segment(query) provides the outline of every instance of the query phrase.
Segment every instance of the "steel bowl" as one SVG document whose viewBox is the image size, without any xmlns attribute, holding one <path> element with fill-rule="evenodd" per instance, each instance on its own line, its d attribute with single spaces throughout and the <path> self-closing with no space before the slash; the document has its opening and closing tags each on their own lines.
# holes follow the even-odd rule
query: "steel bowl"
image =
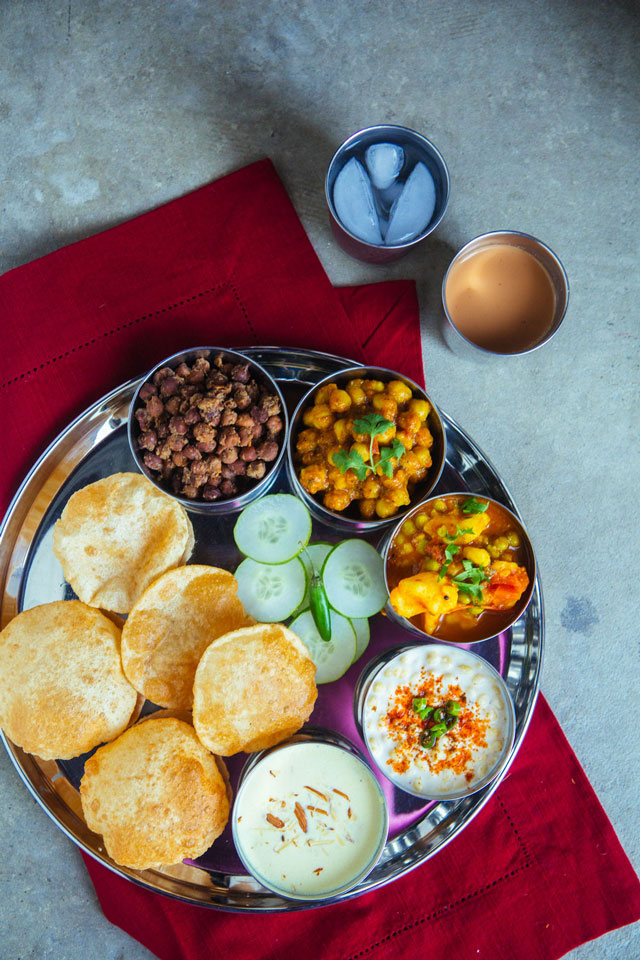
<svg viewBox="0 0 640 960">
<path fill-rule="evenodd" d="M 516 231 L 494 231 L 476 237 L 463 246 L 451 262 L 443 279 L 442 292 L 443 314 L 441 324 L 442 333 L 445 341 L 452 351 L 461 356 L 473 359 L 487 359 L 501 357 L 523 356 L 536 350 L 548 342 L 555 336 L 565 317 L 569 298 L 569 281 L 565 270 L 560 260 L 552 250 L 540 240 L 528 234 Z M 475 252 L 496 245 L 506 245 L 520 247 L 538 260 L 550 278 L 555 294 L 555 308 L 553 320 L 549 329 L 538 342 L 524 350 L 511 352 L 499 352 L 482 347 L 462 334 L 453 320 L 448 310 L 446 294 L 447 283 L 451 270 L 463 259 Z"/>
<path fill-rule="evenodd" d="M 288 416 L 286 404 L 278 385 L 262 366 L 244 354 L 230 349 L 212 346 L 192 348 L 172 355 L 155 366 L 144 378 L 134 394 L 129 411 L 127 431 L 129 445 L 138 468 L 159 490 L 177 500 L 189 511 L 211 515 L 218 515 L 236 512 L 267 492 L 275 483 L 283 465 L 286 444 L 288 433 Z M 164 367 L 175 367 L 184 361 L 190 363 L 203 356 L 209 357 L 220 353 L 230 362 L 248 364 L 251 375 L 259 385 L 265 387 L 279 398 L 283 423 L 283 429 L 279 442 L 279 453 L 261 479 L 249 486 L 235 497 L 213 501 L 194 500 L 180 496 L 157 480 L 152 472 L 144 465 L 143 452 L 138 448 L 137 441 L 140 431 L 134 412 L 142 405 L 139 399 L 140 391 L 144 385 L 151 381 L 155 373 Z"/>
<path fill-rule="evenodd" d="M 362 532 L 374 532 L 389 526 L 408 513 L 416 502 L 421 502 L 430 494 L 440 477 L 445 464 L 446 442 L 443 424 L 435 404 L 422 388 L 408 377 L 386 368 L 370 366 L 353 366 L 326 377 L 305 394 L 293 413 L 287 445 L 287 472 L 293 491 L 304 501 L 315 518 L 341 531 Z M 415 398 L 426 400 L 431 409 L 426 422 L 433 436 L 433 444 L 431 448 L 432 464 L 426 478 L 413 487 L 412 504 L 400 508 L 397 513 L 388 518 L 365 519 L 358 515 L 355 502 L 342 513 L 329 509 L 304 489 L 297 476 L 295 443 L 303 424 L 302 418 L 305 411 L 312 404 L 315 393 L 328 383 L 335 383 L 341 386 L 354 378 L 377 379 L 384 381 L 400 380 L 412 389 Z"/>
<path fill-rule="evenodd" d="M 389 813 L 382 789 L 373 771 L 364 756 L 350 740 L 335 731 L 320 727 L 309 726 L 294 736 L 270 748 L 250 756 L 243 769 L 239 780 L 231 818 L 232 824 L 232 833 L 236 850 L 247 871 L 264 887 L 289 899 L 313 902 L 333 900 L 351 889 L 366 878 L 374 868 L 381 856 L 386 844 L 389 825 Z M 346 882 L 325 892 L 310 893 L 285 891 L 256 870 L 249 855 L 244 849 L 239 833 L 238 818 L 238 810 L 244 793 L 251 790 L 251 775 L 262 762 L 270 757 L 270 763 L 277 764 L 277 753 L 284 748 L 292 747 L 299 748 L 309 743 L 321 743 L 348 753 L 357 760 L 379 799 L 381 816 L 380 833 L 365 866 Z"/>
<path fill-rule="evenodd" d="M 439 801 L 446 801 L 460 799 L 471 795 L 483 789 L 498 778 L 509 762 L 515 738 L 516 724 L 514 703 L 504 680 L 494 667 L 483 658 L 465 649 L 464 657 L 475 663 L 478 667 L 487 671 L 500 690 L 504 704 L 506 717 L 503 745 L 495 762 L 486 773 L 470 785 L 447 792 L 419 792 L 396 778 L 388 763 L 378 763 L 370 741 L 364 715 L 369 695 L 375 695 L 374 686 L 376 679 L 385 668 L 408 652 L 419 651 L 426 653 L 430 648 L 442 650 L 447 650 L 442 644 L 427 644 L 425 645 L 405 645 L 388 649 L 372 660 L 361 673 L 354 691 L 354 717 L 357 729 L 365 743 L 373 761 L 383 775 L 399 789 L 414 796 Z"/>
<path fill-rule="evenodd" d="M 462 636 L 459 642 L 428 634 L 411 620 L 399 615 L 388 600 L 384 610 L 389 619 L 403 627 L 416 637 L 456 645 L 463 645 L 479 643 L 497 636 L 510 628 L 523 614 L 532 598 L 537 577 L 536 560 L 530 538 L 521 520 L 501 502 L 482 494 L 481 499 L 495 504 L 508 515 L 521 539 L 521 545 L 525 553 L 525 565 L 529 578 L 529 584 L 517 603 L 513 607 L 508 622 L 503 622 L 500 629 L 492 631 L 489 625 L 486 634 L 471 640 Z M 452 497 L 469 497 L 474 495 L 469 491 L 458 491 L 435 496 L 423 501 L 414 508 L 397 523 L 393 530 L 388 531 L 377 547 L 383 558 L 384 566 L 385 583 L 389 592 L 389 555 L 392 544 L 405 521 L 412 519 L 423 508 L 439 499 L 446 500 Z"/>
<path fill-rule="evenodd" d="M 325 182 L 325 192 L 333 234 L 340 245 L 350 256 L 363 261 L 380 264 L 392 262 L 405 255 L 437 228 L 445 214 L 448 205 L 450 190 L 450 181 L 448 169 L 444 159 L 434 144 L 421 134 L 407 127 L 390 124 L 367 127 L 353 134 L 342 143 L 334 155 L 328 169 Z M 434 180 L 436 195 L 436 204 L 432 217 L 423 231 L 415 238 L 404 243 L 391 245 L 368 243 L 345 228 L 337 213 L 333 198 L 333 189 L 337 175 L 352 156 L 360 156 L 371 144 L 390 142 L 413 150 L 417 159 L 425 164 Z"/>
</svg>

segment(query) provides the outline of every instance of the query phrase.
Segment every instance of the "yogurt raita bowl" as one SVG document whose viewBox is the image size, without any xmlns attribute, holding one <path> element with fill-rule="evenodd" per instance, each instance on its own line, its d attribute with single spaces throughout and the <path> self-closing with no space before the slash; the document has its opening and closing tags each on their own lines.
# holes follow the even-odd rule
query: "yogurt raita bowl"
<svg viewBox="0 0 640 960">
<path fill-rule="evenodd" d="M 388 829 L 388 812 L 381 787 L 372 771 L 353 745 L 339 734 L 315 728 L 309 730 L 251 758 L 243 770 L 233 810 L 232 827 L 236 849 L 246 869 L 265 887 L 289 899 L 312 901 L 330 899 L 354 887 L 371 872 L 385 847 Z"/>
<path fill-rule="evenodd" d="M 491 783 L 504 769 L 511 754 L 515 732 L 515 712 L 506 684 L 494 668 L 482 658 L 462 648 L 438 644 L 420 644 L 387 651 L 369 664 L 358 681 L 354 700 L 357 725 L 373 760 L 383 774 L 400 789 L 415 796 L 436 800 L 454 800 L 470 795 Z"/>
</svg>

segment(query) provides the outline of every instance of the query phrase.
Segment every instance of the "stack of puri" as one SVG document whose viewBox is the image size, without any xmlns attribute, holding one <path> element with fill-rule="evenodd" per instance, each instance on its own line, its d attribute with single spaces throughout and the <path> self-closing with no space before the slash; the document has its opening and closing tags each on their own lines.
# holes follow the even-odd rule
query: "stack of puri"
<svg viewBox="0 0 640 960">
<path fill-rule="evenodd" d="M 138 474 L 118 474 L 85 487 L 72 496 L 54 530 L 54 551 L 79 599 L 46 604 L 20 613 L 0 634 L 0 725 L 15 744 L 45 759 L 69 759 L 99 747 L 86 762 L 79 793 L 87 825 L 103 836 L 107 852 L 116 863 L 135 869 L 157 868 L 200 856 L 223 831 L 229 816 L 231 793 L 223 756 L 263 749 L 290 736 L 309 718 L 317 696 L 314 664 L 299 638 L 279 624 L 254 624 L 237 597 L 235 578 L 226 571 L 204 565 L 184 565 L 193 548 L 193 529 L 184 509 Z M 142 697 L 168 710 L 131 725 Z M 129 615 L 122 630 L 98 608 Z"/>
</svg>

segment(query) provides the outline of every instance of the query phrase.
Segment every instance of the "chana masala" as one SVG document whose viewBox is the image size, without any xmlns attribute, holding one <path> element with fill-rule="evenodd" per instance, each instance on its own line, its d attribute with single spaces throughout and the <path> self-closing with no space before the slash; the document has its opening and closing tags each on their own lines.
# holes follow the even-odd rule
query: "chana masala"
<svg viewBox="0 0 640 960">
<path fill-rule="evenodd" d="M 450 495 L 428 502 L 403 523 L 390 546 L 387 562 L 387 573 L 391 604 L 395 611 L 430 636 L 451 642 L 472 642 L 495 635 L 510 625 L 530 584 L 526 551 L 521 530 L 510 513 L 495 502 L 469 495 Z"/>
<path fill-rule="evenodd" d="M 383 519 L 393 516 L 400 508 L 410 504 L 413 486 L 426 477 L 432 463 L 431 448 L 434 440 L 427 423 L 431 407 L 425 399 L 414 397 L 412 389 L 401 380 L 382 381 L 373 379 L 353 378 L 340 388 L 336 382 L 324 385 L 315 393 L 313 405 L 303 411 L 304 428 L 295 439 L 299 481 L 308 494 L 320 496 L 325 507 L 340 513 L 356 502 L 361 516 L 366 519 Z"/>
</svg>

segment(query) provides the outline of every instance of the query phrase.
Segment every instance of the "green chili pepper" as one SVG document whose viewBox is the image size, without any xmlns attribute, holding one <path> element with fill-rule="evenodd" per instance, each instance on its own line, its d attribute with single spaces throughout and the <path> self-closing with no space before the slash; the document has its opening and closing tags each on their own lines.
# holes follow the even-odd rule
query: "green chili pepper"
<svg viewBox="0 0 640 960">
<path fill-rule="evenodd" d="M 330 608 L 325 588 L 322 581 L 321 575 L 314 570 L 310 582 L 310 609 L 315 624 L 322 639 L 327 642 L 331 640 L 331 627 Z"/>
<path fill-rule="evenodd" d="M 435 735 L 432 735 L 430 731 L 426 731 L 421 735 L 420 739 L 420 743 L 423 748 L 429 749 L 434 747 L 437 739 Z"/>
<path fill-rule="evenodd" d="M 302 551 L 306 555 L 311 572 L 309 587 L 309 608 L 315 625 L 322 640 L 328 643 L 331 639 L 331 618 L 330 607 L 321 574 L 315 568 L 310 555 L 301 542 Z"/>
</svg>

